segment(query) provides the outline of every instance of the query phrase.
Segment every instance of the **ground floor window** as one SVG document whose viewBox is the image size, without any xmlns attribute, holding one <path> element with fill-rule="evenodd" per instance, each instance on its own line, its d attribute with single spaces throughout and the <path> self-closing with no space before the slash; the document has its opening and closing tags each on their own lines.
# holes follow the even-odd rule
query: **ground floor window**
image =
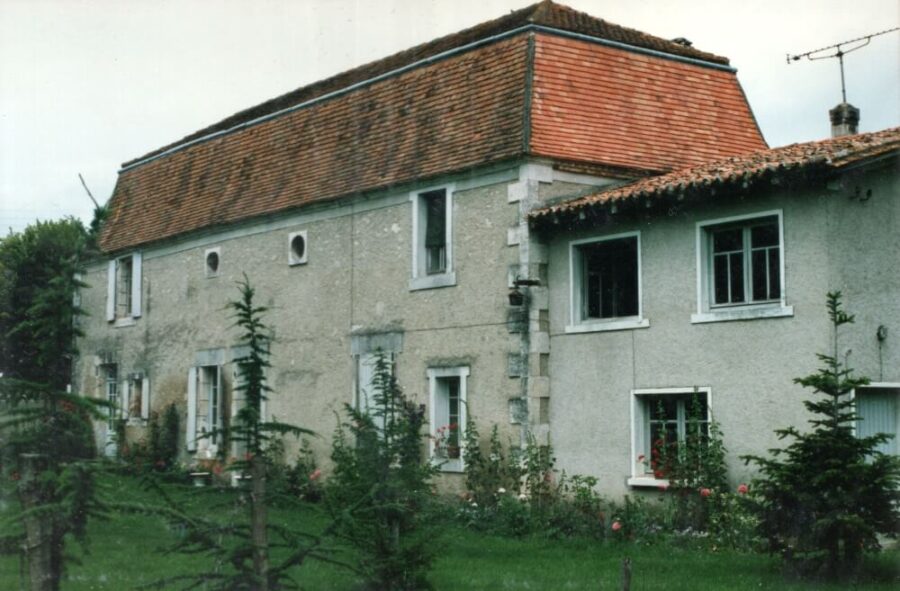
<svg viewBox="0 0 900 591">
<path fill-rule="evenodd" d="M 187 447 L 189 451 L 205 450 L 212 454 L 216 452 L 216 446 L 221 438 L 221 434 L 217 432 L 223 428 L 224 396 L 222 385 L 222 373 L 220 364 L 194 367 L 189 370 L 188 385 L 188 413 L 186 431 Z"/>
<path fill-rule="evenodd" d="M 126 420 L 131 424 L 143 424 L 149 417 L 149 380 L 143 373 L 134 373 L 129 375 L 123 385 L 121 408 L 122 418 Z"/>
<path fill-rule="evenodd" d="M 362 412 L 370 415 L 378 428 L 383 430 L 385 423 L 384 416 L 379 410 L 377 403 L 377 396 L 381 394 L 377 381 L 379 356 L 383 359 L 386 364 L 389 375 L 394 375 L 394 356 L 390 353 L 367 353 L 356 356 L 355 407 Z"/>
<path fill-rule="evenodd" d="M 460 471 L 464 468 L 463 443 L 465 434 L 468 367 L 448 367 L 444 368 L 428 368 L 427 373 L 429 384 L 431 441 L 430 446 L 431 457 L 440 464 L 445 471 Z"/>
<path fill-rule="evenodd" d="M 691 433 L 706 437 L 708 433 L 710 418 L 710 388 L 666 388 L 658 389 L 636 390 L 632 392 L 632 445 L 633 455 L 632 484 L 641 484 L 640 480 L 665 481 L 667 477 L 667 461 L 677 453 L 679 447 Z"/>
<path fill-rule="evenodd" d="M 876 449 L 882 453 L 897 455 L 900 451 L 898 440 L 900 432 L 900 384 L 896 385 L 874 385 L 858 388 L 855 392 L 856 413 L 859 417 L 856 426 L 856 434 L 860 437 L 867 437 L 882 433 L 893 435 L 892 439 L 879 445 Z"/>
</svg>

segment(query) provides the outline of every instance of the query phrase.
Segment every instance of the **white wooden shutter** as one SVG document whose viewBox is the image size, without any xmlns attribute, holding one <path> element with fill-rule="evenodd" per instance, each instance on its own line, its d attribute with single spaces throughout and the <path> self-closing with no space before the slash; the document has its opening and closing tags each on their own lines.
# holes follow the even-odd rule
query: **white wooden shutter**
<svg viewBox="0 0 900 591">
<path fill-rule="evenodd" d="M 131 381 L 127 378 L 118 386 L 121 393 L 119 400 L 119 418 L 128 418 L 130 399 L 130 395 Z"/>
<path fill-rule="evenodd" d="M 211 428 L 217 430 L 223 428 L 224 423 L 223 418 L 226 406 L 225 407 L 224 385 L 222 379 L 222 365 L 216 365 L 216 379 L 217 399 L 216 401 L 217 413 L 215 425 L 211 423 Z M 221 438 L 221 435 L 217 437 Z"/>
<path fill-rule="evenodd" d="M 115 320 L 116 304 L 116 273 L 117 261 L 114 259 L 108 262 L 108 281 L 106 315 L 107 320 L 111 321 Z"/>
<path fill-rule="evenodd" d="M 150 394 L 149 379 L 147 375 L 144 375 L 142 382 L 141 412 L 141 419 L 149 419 L 150 409 Z"/>
<path fill-rule="evenodd" d="M 237 361 L 233 361 L 232 364 L 233 369 L 231 403 L 231 426 L 236 425 L 236 418 L 238 413 L 245 403 L 245 394 L 242 388 L 243 384 L 243 374 Z M 231 455 L 236 458 L 243 459 L 246 449 L 245 442 L 231 441 Z"/>
<path fill-rule="evenodd" d="M 132 317 L 136 318 L 141 316 L 142 303 L 141 299 L 142 291 L 142 255 L 139 251 L 132 255 L 132 281 L 131 285 L 132 291 Z"/>
<path fill-rule="evenodd" d="M 187 395 L 187 409 L 186 432 L 186 446 L 188 451 L 196 451 L 196 434 L 197 412 L 197 367 L 192 367 L 189 369 Z"/>
</svg>

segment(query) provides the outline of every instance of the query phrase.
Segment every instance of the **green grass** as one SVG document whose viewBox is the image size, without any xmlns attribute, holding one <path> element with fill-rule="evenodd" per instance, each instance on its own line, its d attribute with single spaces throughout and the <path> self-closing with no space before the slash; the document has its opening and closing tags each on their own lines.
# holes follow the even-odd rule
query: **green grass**
<svg viewBox="0 0 900 591">
<path fill-rule="evenodd" d="M 661 544 L 650 546 L 580 540 L 513 539 L 490 536 L 448 524 L 435 542 L 439 557 L 429 578 L 437 590 L 591 590 L 619 588 L 622 558 L 631 557 L 633 590 L 741 590 L 745 589 L 830 590 L 846 589 L 893 590 L 900 584 L 900 552 L 894 550 L 872 558 L 867 565 L 867 580 L 857 585 L 812 583 L 783 580 L 776 560 L 762 555 L 690 550 Z M 165 555 L 159 551 L 173 540 L 175 535 L 161 518 L 150 515 L 126 514 L 90 525 L 91 546 L 81 565 L 72 565 L 63 591 L 125 590 L 169 576 L 201 570 L 205 565 L 203 556 Z M 319 590 L 352 591 L 360 586 L 353 574 L 332 565 L 312 562 L 295 571 L 295 577 L 306 589 Z M 232 491 L 184 488 L 173 492 L 185 511 L 212 513 L 224 518 L 232 509 Z M 329 520 L 315 505 L 290 510 L 275 508 L 271 511 L 271 521 L 312 532 L 321 530 Z M 134 479 L 112 478 L 106 481 L 104 494 L 119 501 L 155 503 L 153 495 L 139 489 Z M 19 562 L 17 558 L 0 557 L 0 590 L 19 590 Z M 352 561 L 352 554 L 344 550 L 344 558 Z"/>
</svg>

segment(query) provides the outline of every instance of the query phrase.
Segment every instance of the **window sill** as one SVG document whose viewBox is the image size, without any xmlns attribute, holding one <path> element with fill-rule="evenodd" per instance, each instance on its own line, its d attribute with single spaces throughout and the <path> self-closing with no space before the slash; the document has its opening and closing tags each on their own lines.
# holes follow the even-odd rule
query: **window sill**
<svg viewBox="0 0 900 591">
<path fill-rule="evenodd" d="M 116 328 L 121 328 L 133 326 L 136 324 L 135 318 L 131 317 L 125 317 L 121 318 L 117 318 L 114 322 L 113 326 Z"/>
<path fill-rule="evenodd" d="M 793 306 L 769 305 L 766 306 L 759 306 L 723 309 L 713 310 L 702 313 L 691 314 L 691 324 L 747 320 L 766 318 L 793 317 Z"/>
<path fill-rule="evenodd" d="M 455 272 L 442 273 L 444 274 L 427 275 L 410 279 L 409 287 L 410 291 L 433 289 L 452 286 L 456 286 L 456 277 Z"/>
<path fill-rule="evenodd" d="M 451 460 L 446 460 L 439 458 L 432 458 L 432 463 L 443 473 L 463 473 L 464 471 L 461 460 L 457 459 Z"/>
<path fill-rule="evenodd" d="M 579 324 L 566 326 L 565 332 L 569 334 L 612 331 L 639 329 L 644 328 L 649 328 L 650 324 L 648 319 L 644 318 L 629 318 L 606 321 L 583 322 Z"/>
<path fill-rule="evenodd" d="M 662 486 L 667 487 L 669 486 L 669 479 L 658 479 L 652 476 L 634 476 L 627 479 L 627 485 L 636 488 L 658 488 Z"/>
</svg>

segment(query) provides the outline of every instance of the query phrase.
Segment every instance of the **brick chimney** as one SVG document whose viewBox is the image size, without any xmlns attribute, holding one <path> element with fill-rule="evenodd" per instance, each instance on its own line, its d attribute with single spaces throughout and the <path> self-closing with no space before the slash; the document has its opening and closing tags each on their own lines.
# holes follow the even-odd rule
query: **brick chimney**
<svg viewBox="0 0 900 591">
<path fill-rule="evenodd" d="M 839 137 L 849 135 L 855 135 L 858 131 L 858 126 L 860 115 L 860 110 L 848 103 L 842 102 L 835 107 L 830 109 L 829 113 L 831 124 L 831 137 Z"/>
</svg>

